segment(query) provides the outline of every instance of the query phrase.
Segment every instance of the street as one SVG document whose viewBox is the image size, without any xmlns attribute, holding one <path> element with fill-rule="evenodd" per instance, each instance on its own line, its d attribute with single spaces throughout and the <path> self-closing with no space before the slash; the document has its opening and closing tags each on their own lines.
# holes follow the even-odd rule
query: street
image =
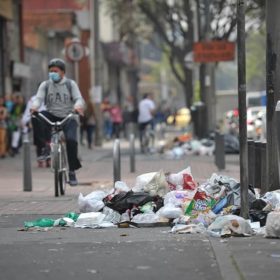
<svg viewBox="0 0 280 280">
<path fill-rule="evenodd" d="M 1 256 L 0 261 L 1 279 L 74 279 L 127 279 L 132 277 L 136 279 L 174 279 L 178 278 L 195 279 L 264 279 L 274 279 L 280 270 L 278 265 L 280 261 L 280 244 L 277 239 L 266 239 L 261 236 L 223 239 L 211 237 L 201 234 L 170 234 L 170 227 L 89 229 L 61 228 L 53 228 L 41 231 L 33 230 L 27 231 L 23 229 L 24 222 L 44 217 L 58 218 L 71 211 L 78 212 L 77 198 L 80 192 L 85 195 L 94 190 L 111 188 L 113 179 L 113 172 L 112 151 L 113 141 L 105 143 L 103 147 L 94 148 L 92 152 L 81 146 L 80 153 L 84 166 L 78 174 L 80 185 L 74 188 L 67 187 L 66 196 L 55 198 L 53 192 L 53 178 L 50 170 L 37 168 L 34 158 L 34 152 L 32 147 L 32 192 L 23 192 L 22 179 L 22 153 L 16 158 L 10 158 L 0 161 L 1 174 L 0 223 L 0 246 Z M 121 179 L 132 187 L 136 177 L 141 174 L 161 169 L 172 172 L 177 172 L 190 165 L 194 178 L 201 183 L 211 176 L 212 172 L 218 172 L 215 166 L 213 157 L 203 156 L 191 156 L 177 160 L 167 160 L 160 154 L 148 155 L 136 154 L 136 172 L 130 174 L 128 142 L 121 140 Z M 227 156 L 226 170 L 219 172 L 238 179 L 238 155 Z"/>
</svg>

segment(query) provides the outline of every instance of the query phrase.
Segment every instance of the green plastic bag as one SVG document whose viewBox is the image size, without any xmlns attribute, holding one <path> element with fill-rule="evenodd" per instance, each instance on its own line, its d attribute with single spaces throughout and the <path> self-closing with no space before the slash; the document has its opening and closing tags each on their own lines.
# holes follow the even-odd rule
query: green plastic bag
<svg viewBox="0 0 280 280">
<path fill-rule="evenodd" d="M 54 220 L 52 219 L 46 218 L 43 218 L 39 219 L 31 221 L 24 222 L 24 227 L 28 228 L 35 227 L 53 227 L 54 224 Z"/>
<path fill-rule="evenodd" d="M 70 218 L 75 222 L 76 222 L 80 214 L 78 214 L 74 212 L 69 212 L 65 214 L 64 217 L 66 217 Z"/>
</svg>

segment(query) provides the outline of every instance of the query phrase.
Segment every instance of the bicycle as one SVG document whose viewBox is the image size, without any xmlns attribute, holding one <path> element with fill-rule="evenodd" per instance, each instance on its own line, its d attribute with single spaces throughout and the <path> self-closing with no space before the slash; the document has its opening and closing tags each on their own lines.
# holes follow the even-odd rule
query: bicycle
<svg viewBox="0 0 280 280">
<path fill-rule="evenodd" d="M 51 138 L 50 149 L 51 155 L 50 153 L 51 159 L 51 170 L 53 170 L 54 174 L 55 197 L 65 194 L 66 185 L 68 181 L 68 162 L 65 143 L 62 131 L 64 123 L 75 115 L 72 113 L 68 114 L 62 121 L 51 122 L 46 116 L 39 112 L 40 113 L 33 114 L 36 118 L 37 116 L 47 122 L 51 127 Z"/>
</svg>

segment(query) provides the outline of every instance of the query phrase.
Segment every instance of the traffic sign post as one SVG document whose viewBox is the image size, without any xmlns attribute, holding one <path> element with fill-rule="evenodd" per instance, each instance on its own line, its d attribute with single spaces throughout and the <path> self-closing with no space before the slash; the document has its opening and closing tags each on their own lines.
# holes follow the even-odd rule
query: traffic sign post
<svg viewBox="0 0 280 280">
<path fill-rule="evenodd" d="M 77 40 L 73 39 L 68 45 L 67 43 L 66 49 L 66 53 L 65 51 L 66 56 L 70 61 L 74 62 L 78 62 L 84 58 L 85 54 L 85 49 L 84 47 L 79 40 L 75 39 Z"/>
<path fill-rule="evenodd" d="M 207 41 L 203 42 L 200 42 L 194 43 L 193 49 L 194 55 L 194 61 L 197 62 L 207 63 L 214 62 L 226 61 L 230 61 L 234 60 L 235 52 L 235 45 L 233 42 L 223 41 Z"/>
<path fill-rule="evenodd" d="M 74 62 L 75 79 L 77 84 L 79 84 L 79 61 L 81 61 L 85 56 L 85 49 L 83 45 L 81 43 L 79 39 L 73 39 L 70 43 L 66 45 L 65 54 L 68 60 Z"/>
</svg>

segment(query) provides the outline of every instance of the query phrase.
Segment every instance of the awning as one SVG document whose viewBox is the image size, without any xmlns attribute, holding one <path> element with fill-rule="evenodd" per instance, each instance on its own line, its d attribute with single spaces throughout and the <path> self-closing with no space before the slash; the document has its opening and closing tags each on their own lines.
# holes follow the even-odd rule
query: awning
<svg viewBox="0 0 280 280">
<path fill-rule="evenodd" d="M 13 18 L 13 5 L 12 0 L 1 0 L 0 3 L 0 16 L 4 17 L 4 18 L 12 20 Z"/>
</svg>

